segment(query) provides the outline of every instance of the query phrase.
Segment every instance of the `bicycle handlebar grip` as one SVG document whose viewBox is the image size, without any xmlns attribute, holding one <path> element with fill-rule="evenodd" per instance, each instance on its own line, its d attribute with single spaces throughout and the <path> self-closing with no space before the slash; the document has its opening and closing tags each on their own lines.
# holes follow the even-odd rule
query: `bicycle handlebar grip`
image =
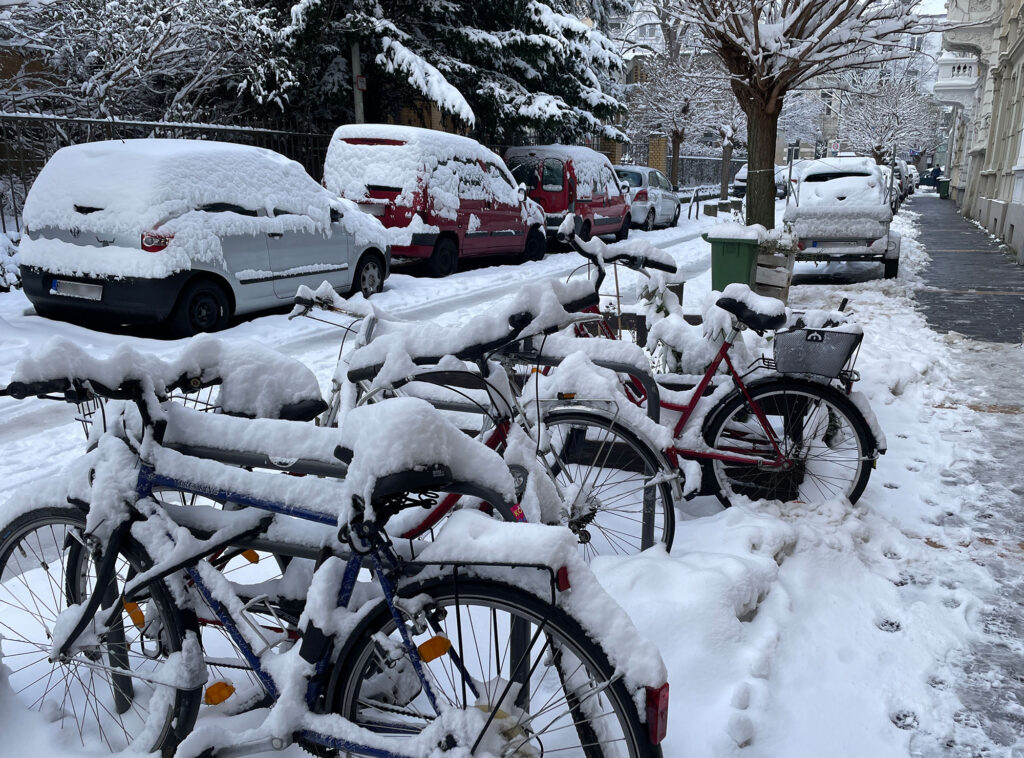
<svg viewBox="0 0 1024 758">
<path fill-rule="evenodd" d="M 314 299 L 296 296 L 293 301 L 295 305 L 298 305 L 307 308 L 312 308 L 315 303 Z"/>
<path fill-rule="evenodd" d="M 56 392 L 64 392 L 71 387 L 70 383 L 65 377 L 60 379 L 48 380 L 37 382 L 11 382 L 6 388 L 4 393 L 13 398 L 19 400 L 32 396 L 37 396 L 44 395 Z"/>
<path fill-rule="evenodd" d="M 663 271 L 669 273 L 677 273 L 677 267 L 673 264 L 666 264 L 659 261 L 648 259 L 641 259 L 641 265 L 650 268 Z"/>
</svg>

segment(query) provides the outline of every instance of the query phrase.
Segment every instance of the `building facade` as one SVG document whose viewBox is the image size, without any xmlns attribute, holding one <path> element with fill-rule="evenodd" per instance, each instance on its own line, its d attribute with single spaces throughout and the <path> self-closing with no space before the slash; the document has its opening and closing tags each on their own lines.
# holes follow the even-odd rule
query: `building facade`
<svg viewBox="0 0 1024 758">
<path fill-rule="evenodd" d="M 949 163 L 945 171 L 951 182 L 951 196 L 964 215 L 977 221 L 1014 251 L 1018 262 L 1024 262 L 1024 29 L 1024 0 L 959 0 L 959 4 L 949 6 L 949 21 L 965 25 L 944 33 L 939 75 L 935 85 L 936 94 L 955 108 L 949 139 Z"/>
</svg>

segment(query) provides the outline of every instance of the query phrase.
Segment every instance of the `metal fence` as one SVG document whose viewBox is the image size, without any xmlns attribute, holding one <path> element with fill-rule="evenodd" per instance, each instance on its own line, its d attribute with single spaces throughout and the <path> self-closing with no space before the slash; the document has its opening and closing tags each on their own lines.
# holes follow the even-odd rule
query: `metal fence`
<svg viewBox="0 0 1024 758">
<path fill-rule="evenodd" d="M 720 186 L 721 158 L 698 156 L 680 156 L 679 162 L 678 187 L 698 187 L 708 185 Z M 730 160 L 729 181 L 731 182 L 742 165 L 747 161 L 743 158 Z"/>
<path fill-rule="evenodd" d="M 156 122 L 90 118 L 63 115 L 0 111 L 0 233 L 21 228 L 21 210 L 26 192 L 49 157 L 60 148 L 72 144 L 101 140 L 143 138 L 181 138 L 219 140 L 269 148 L 301 163 L 311 175 L 317 178 L 321 176 L 330 135 L 288 129 L 259 126 L 240 126 L 192 123 Z"/>
</svg>

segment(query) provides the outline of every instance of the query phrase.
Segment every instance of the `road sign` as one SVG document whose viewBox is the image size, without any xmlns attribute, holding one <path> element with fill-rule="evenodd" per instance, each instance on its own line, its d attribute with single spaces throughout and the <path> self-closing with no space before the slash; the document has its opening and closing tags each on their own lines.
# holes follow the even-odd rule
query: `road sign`
<svg viewBox="0 0 1024 758">
<path fill-rule="evenodd" d="M 361 75 L 355 77 L 355 85 L 357 90 L 366 92 L 367 87 L 366 76 Z"/>
<path fill-rule="evenodd" d="M 837 152 L 840 150 L 841 144 L 839 140 L 833 140 L 830 144 L 830 150 Z"/>
</svg>

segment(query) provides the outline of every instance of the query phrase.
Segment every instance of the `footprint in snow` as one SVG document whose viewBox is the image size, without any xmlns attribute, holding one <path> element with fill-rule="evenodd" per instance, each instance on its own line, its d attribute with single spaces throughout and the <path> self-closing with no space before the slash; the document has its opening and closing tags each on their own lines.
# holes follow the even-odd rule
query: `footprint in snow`
<svg viewBox="0 0 1024 758">
<path fill-rule="evenodd" d="M 883 484 L 884 488 L 895 490 L 895 489 L 899 489 L 899 484 L 887 482 Z"/>
<path fill-rule="evenodd" d="M 897 632 L 901 630 L 902 626 L 899 621 L 891 619 L 884 619 L 876 623 L 876 625 L 880 630 L 891 633 Z"/>
<path fill-rule="evenodd" d="M 895 726 L 900 729 L 907 730 L 915 729 L 920 725 L 916 714 L 910 711 L 898 711 L 890 714 L 890 719 Z"/>
</svg>

